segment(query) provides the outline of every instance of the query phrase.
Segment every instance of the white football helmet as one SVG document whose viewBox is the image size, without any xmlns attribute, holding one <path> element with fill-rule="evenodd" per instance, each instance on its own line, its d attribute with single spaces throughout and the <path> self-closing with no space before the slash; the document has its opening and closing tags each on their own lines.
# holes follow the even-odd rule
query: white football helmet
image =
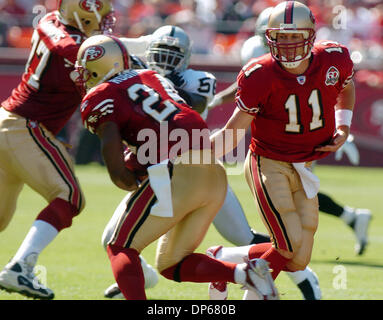
<svg viewBox="0 0 383 320">
<path fill-rule="evenodd" d="M 154 70 L 165 76 L 174 71 L 178 71 L 180 72 L 184 70 L 188 67 L 191 53 L 191 47 L 192 45 L 189 37 L 182 28 L 175 26 L 168 25 L 159 28 L 153 33 L 151 41 L 146 52 L 146 59 L 150 69 Z"/>
<path fill-rule="evenodd" d="M 273 11 L 273 7 L 268 7 L 261 12 L 258 17 L 255 24 L 255 35 L 257 35 L 261 36 L 263 41 L 264 41 L 264 45 L 267 49 L 268 47 L 267 40 L 265 36 L 266 30 L 268 25 L 268 21 L 272 11 Z"/>
<path fill-rule="evenodd" d="M 315 19 L 310 9 L 305 5 L 297 1 L 287 1 L 279 4 L 273 9 L 270 15 L 266 32 L 266 36 L 273 58 L 280 62 L 285 68 L 296 68 L 303 60 L 308 59 L 311 55 L 311 50 L 313 46 L 316 34 L 315 29 Z M 282 43 L 277 41 L 277 34 L 285 33 L 289 34 L 294 33 L 298 33 L 303 35 L 303 41 L 291 43 Z"/>
<path fill-rule="evenodd" d="M 260 56 L 269 52 L 269 49 L 265 35 L 268 23 L 269 17 L 274 7 L 268 7 L 261 12 L 258 17 L 256 21 L 255 28 L 255 35 L 246 40 L 242 46 L 240 54 L 241 60 L 242 65 L 244 65 L 252 58 L 256 58 Z"/>
</svg>

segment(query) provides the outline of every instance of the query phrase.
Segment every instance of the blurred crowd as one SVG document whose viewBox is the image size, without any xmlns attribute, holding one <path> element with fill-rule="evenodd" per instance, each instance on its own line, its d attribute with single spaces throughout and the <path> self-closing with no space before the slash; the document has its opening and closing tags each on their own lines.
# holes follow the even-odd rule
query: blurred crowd
<svg viewBox="0 0 383 320">
<path fill-rule="evenodd" d="M 261 11 L 266 8 L 278 4 L 281 0 L 150 0 L 114 0 L 114 4 L 118 21 L 116 32 L 122 36 L 135 37 L 150 33 L 161 25 L 168 24 L 177 25 L 185 29 L 193 41 L 193 49 L 195 53 L 204 54 L 213 54 L 217 56 L 237 56 L 242 43 L 255 32 L 255 21 Z M 348 46 L 352 52 L 352 58 L 356 64 L 363 64 L 363 69 L 383 69 L 383 0 L 301 0 L 311 8 L 316 18 L 317 26 L 317 39 L 326 39 L 338 41 Z M 56 9 L 58 0 L 0 0 L 0 46 L 28 48 L 33 27 L 45 13 Z"/>
</svg>

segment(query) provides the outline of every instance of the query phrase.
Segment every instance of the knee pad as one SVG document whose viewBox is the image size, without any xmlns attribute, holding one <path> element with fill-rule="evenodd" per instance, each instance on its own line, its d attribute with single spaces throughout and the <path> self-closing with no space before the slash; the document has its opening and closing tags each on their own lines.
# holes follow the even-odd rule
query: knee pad
<svg viewBox="0 0 383 320">
<path fill-rule="evenodd" d="M 41 211 L 36 220 L 42 220 L 52 225 L 59 231 L 72 225 L 72 220 L 74 216 L 78 215 L 79 209 L 70 203 L 60 198 L 56 198 L 45 208 Z"/>
</svg>

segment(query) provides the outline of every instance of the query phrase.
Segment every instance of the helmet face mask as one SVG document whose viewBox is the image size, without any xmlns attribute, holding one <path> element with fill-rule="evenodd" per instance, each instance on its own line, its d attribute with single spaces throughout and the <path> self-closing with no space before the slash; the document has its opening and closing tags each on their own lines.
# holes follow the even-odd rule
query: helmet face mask
<svg viewBox="0 0 383 320">
<path fill-rule="evenodd" d="M 300 2 L 294 1 L 288 1 L 279 4 L 274 8 L 270 15 L 265 35 L 273 58 L 281 63 L 285 68 L 295 68 L 299 66 L 302 61 L 311 57 L 311 50 L 314 44 L 316 34 L 315 31 L 315 20 L 309 8 Z M 298 39 L 298 37 L 293 37 L 294 34 L 300 34 L 303 36 Z M 281 37 L 281 35 L 285 34 L 287 35 Z M 285 40 L 289 38 L 289 42 Z"/>
<path fill-rule="evenodd" d="M 191 51 L 191 43 L 188 36 L 181 28 L 172 26 L 165 26 L 156 30 L 152 35 L 152 39 L 146 52 L 146 59 L 150 69 L 154 70 L 165 76 L 174 71 L 182 71 L 186 69 L 189 63 Z"/>
<path fill-rule="evenodd" d="M 58 9 L 60 16 L 64 21 L 64 23 L 72 26 L 78 29 L 88 37 L 94 35 L 112 33 L 115 25 L 116 21 L 112 4 L 110 0 L 60 0 L 58 7 Z"/>
<path fill-rule="evenodd" d="M 303 60 L 308 59 L 311 55 L 311 49 L 314 43 L 315 37 L 315 31 L 311 29 L 284 29 L 282 33 L 280 29 L 268 29 L 266 32 L 266 38 L 272 54 L 274 58 L 283 64 L 287 68 L 294 68 L 298 66 Z M 293 34 L 299 33 L 303 36 L 300 41 L 287 42 L 283 42 L 278 40 L 278 33 Z"/>
</svg>

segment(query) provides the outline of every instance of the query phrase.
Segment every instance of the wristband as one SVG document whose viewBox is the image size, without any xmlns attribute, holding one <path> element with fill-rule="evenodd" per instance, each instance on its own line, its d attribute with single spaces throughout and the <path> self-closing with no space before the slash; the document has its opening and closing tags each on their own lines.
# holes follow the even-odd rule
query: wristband
<svg viewBox="0 0 383 320">
<path fill-rule="evenodd" d="M 335 111 L 335 116 L 336 128 L 338 128 L 340 126 L 345 125 L 349 127 L 351 126 L 353 111 L 348 109 L 339 109 Z"/>
</svg>

